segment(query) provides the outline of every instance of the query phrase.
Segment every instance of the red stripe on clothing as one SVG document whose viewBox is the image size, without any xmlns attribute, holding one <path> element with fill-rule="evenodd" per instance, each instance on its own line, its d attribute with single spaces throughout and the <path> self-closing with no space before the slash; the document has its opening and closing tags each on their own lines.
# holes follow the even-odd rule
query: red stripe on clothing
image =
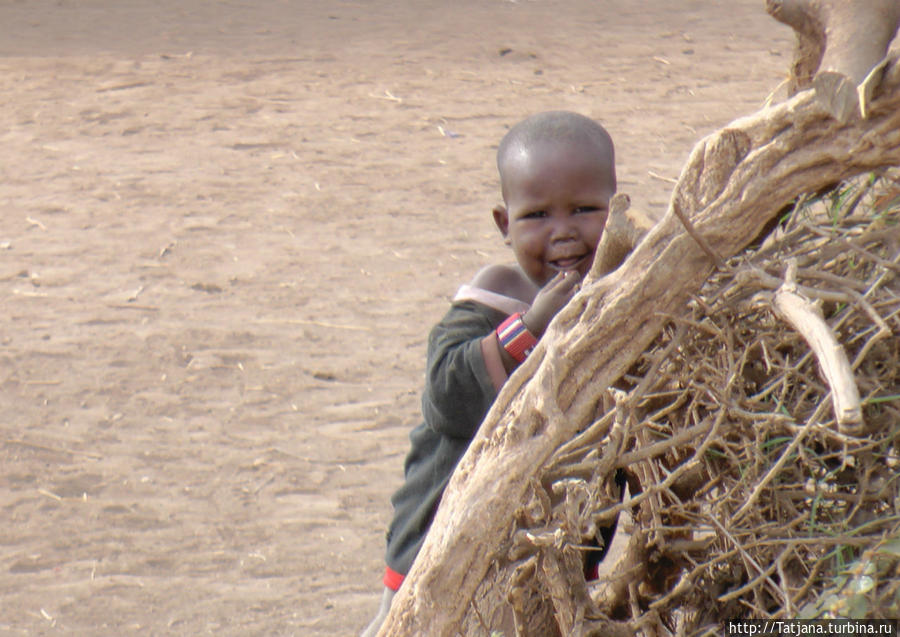
<svg viewBox="0 0 900 637">
<path fill-rule="evenodd" d="M 385 573 L 383 578 L 383 582 L 386 587 L 394 591 L 398 591 L 405 578 L 405 576 L 395 571 L 389 567 L 385 567 Z"/>
</svg>

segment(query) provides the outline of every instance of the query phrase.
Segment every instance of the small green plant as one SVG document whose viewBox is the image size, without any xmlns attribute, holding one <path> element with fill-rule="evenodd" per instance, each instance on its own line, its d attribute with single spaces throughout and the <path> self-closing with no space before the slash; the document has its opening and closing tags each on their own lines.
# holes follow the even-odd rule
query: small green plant
<svg viewBox="0 0 900 637">
<path fill-rule="evenodd" d="M 800 610 L 797 618 L 804 619 L 837 618 L 862 619 L 870 618 L 874 608 L 891 609 L 895 612 L 900 605 L 900 589 L 896 580 L 896 569 L 900 561 L 900 539 L 894 537 L 885 540 L 845 566 L 841 563 L 845 547 L 837 549 L 838 572 L 832 579 L 832 586 L 828 589 L 814 602 L 809 603 Z"/>
</svg>

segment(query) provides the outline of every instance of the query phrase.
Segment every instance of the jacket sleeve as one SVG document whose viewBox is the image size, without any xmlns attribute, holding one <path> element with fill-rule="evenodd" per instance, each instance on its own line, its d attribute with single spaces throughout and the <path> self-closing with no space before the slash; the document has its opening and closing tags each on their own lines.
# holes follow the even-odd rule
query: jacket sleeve
<svg viewBox="0 0 900 637">
<path fill-rule="evenodd" d="M 441 434 L 455 438 L 472 438 L 495 398 L 497 393 L 485 363 L 480 343 L 504 318 L 503 313 L 471 302 L 454 304 L 443 319 L 432 330 L 429 336 L 425 388 L 422 399 L 423 414 L 426 425 Z"/>
</svg>

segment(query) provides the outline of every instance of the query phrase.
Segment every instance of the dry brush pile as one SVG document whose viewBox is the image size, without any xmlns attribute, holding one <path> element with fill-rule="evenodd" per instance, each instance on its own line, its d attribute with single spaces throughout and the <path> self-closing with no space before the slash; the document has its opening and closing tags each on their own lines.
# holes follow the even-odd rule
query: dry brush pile
<svg viewBox="0 0 900 637">
<path fill-rule="evenodd" d="M 557 452 L 540 479 L 555 497 L 543 554 L 554 545 L 570 557 L 585 550 L 584 541 L 619 515 L 619 531 L 594 583 L 573 614 L 620 620 L 619 626 L 654 634 L 664 628 L 686 635 L 720 630 L 724 621 L 742 617 L 896 617 L 900 612 L 900 218 L 900 180 L 892 172 L 844 184 L 825 195 L 801 199 L 761 244 L 742 253 L 713 275 L 693 299 L 687 317 L 675 318 L 615 390 L 617 406 Z M 825 334 L 809 330 L 784 314 L 784 293 L 799 302 Z M 839 388 L 841 371 L 827 370 L 829 356 L 846 354 L 845 378 L 853 386 Z M 617 469 L 628 474 L 628 497 L 620 503 L 613 479 Z M 837 350 L 807 342 L 832 336 L 839 345 Z M 509 600 L 529 598 L 513 591 Z"/>
</svg>

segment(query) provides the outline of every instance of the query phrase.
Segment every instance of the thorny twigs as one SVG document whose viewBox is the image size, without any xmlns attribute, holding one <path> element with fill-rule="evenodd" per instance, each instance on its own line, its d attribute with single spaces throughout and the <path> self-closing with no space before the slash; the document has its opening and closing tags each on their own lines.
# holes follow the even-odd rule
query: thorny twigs
<svg viewBox="0 0 900 637">
<path fill-rule="evenodd" d="M 665 629 L 682 634 L 700 634 L 727 619 L 742 617 L 850 616 L 895 617 L 900 603 L 900 473 L 900 207 L 896 201 L 900 186 L 894 174 L 848 183 L 823 198 L 802 201 L 762 245 L 732 260 L 706 283 L 686 318 L 676 318 L 620 385 L 615 408 L 608 404 L 592 426 L 559 450 L 532 487 L 533 501 L 518 523 L 541 527 L 521 534 L 512 559 L 534 559 L 550 548 L 556 556 L 582 551 L 600 526 L 626 514 L 630 519 L 601 570 L 616 576 L 589 584 L 590 603 L 578 613 L 555 602 L 556 613 L 587 618 L 579 625 L 584 634 L 592 634 L 590 618 L 612 618 L 647 635 Z M 828 384 L 805 340 L 773 310 L 773 290 L 783 283 L 787 261 L 798 264 L 791 285 L 814 304 L 851 363 L 853 379 L 861 397 L 862 423 L 851 431 L 837 426 Z M 617 468 L 629 474 L 629 499 L 621 502 L 612 485 Z"/>
</svg>

